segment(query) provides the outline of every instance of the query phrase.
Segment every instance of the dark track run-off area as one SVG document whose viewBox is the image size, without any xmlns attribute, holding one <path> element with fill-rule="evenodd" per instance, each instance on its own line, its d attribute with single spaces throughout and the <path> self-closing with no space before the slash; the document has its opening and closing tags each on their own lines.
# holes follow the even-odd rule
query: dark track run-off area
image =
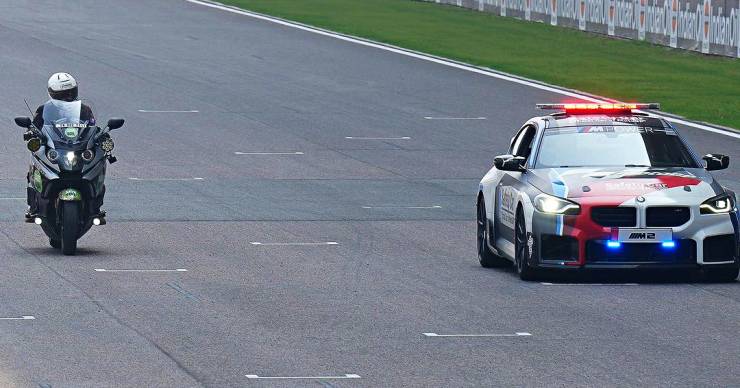
<svg viewBox="0 0 740 388">
<path fill-rule="evenodd" d="M 12 1 L 0 6 L 1 70 L 0 117 L 6 130 L 0 153 L 0 317 L 32 316 L 36 319 L 0 320 L 0 387 L 178 387 L 313 386 L 340 387 L 461 386 L 740 386 L 740 283 L 710 284 L 670 275 L 655 283 L 629 275 L 622 279 L 556 278 L 549 284 L 520 281 L 511 270 L 484 269 L 477 265 L 474 204 L 478 181 L 490 167 L 494 156 L 504 152 L 515 129 L 536 112 L 534 103 L 561 101 L 560 95 L 183 1 L 86 0 L 78 1 Z M 27 114 L 23 97 L 35 104 L 45 101 L 45 79 L 58 70 L 76 75 L 84 98 L 92 100 L 99 121 L 116 115 L 127 119 L 126 127 L 113 133 L 119 162 L 108 169 L 107 226 L 97 227 L 81 240 L 78 256 L 64 256 L 49 247 L 40 227 L 23 223 L 27 151 L 12 117 Z M 721 152 L 740 162 L 740 142 L 732 137 L 679 126 L 699 153 Z M 740 189 L 740 170 L 733 166 L 718 175 L 729 188 Z M 532 334 L 495 337 L 441 337 L 422 334 Z M 424 117 L 483 117 L 487 120 L 429 120 Z M 184 269 L 170 272 L 112 271 L 121 270 Z M 257 379 L 246 377 L 317 377 L 305 379 Z"/>
</svg>

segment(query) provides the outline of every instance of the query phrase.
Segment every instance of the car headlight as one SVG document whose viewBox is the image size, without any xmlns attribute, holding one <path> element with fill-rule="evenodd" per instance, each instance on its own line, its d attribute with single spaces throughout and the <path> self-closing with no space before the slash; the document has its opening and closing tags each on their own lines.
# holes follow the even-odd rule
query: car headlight
<svg viewBox="0 0 740 388">
<path fill-rule="evenodd" d="M 732 211 L 735 207 L 735 203 L 734 198 L 730 195 L 725 193 L 714 197 L 707 200 L 700 205 L 700 214 L 717 214 L 728 213 Z"/>
<path fill-rule="evenodd" d="M 537 210 L 544 213 L 552 214 L 575 215 L 580 213 L 580 207 L 577 203 L 557 197 L 542 193 L 536 196 L 534 200 L 534 205 Z"/>
</svg>

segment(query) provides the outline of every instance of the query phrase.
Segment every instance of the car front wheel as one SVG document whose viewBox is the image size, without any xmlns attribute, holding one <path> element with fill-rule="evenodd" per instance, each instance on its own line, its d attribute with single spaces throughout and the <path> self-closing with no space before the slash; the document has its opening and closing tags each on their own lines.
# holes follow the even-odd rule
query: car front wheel
<svg viewBox="0 0 740 388">
<path fill-rule="evenodd" d="M 740 274 L 740 266 L 735 266 L 731 268 L 723 267 L 725 268 L 704 268 L 703 272 L 704 272 L 705 279 L 711 282 L 721 282 L 725 283 L 732 282 L 736 281 L 736 280 Z"/>
<path fill-rule="evenodd" d="M 529 254 L 528 237 L 523 213 L 520 210 L 517 214 L 515 226 L 515 264 L 518 275 L 523 280 L 534 280 L 536 276 L 535 270 L 529 265 Z"/>
</svg>

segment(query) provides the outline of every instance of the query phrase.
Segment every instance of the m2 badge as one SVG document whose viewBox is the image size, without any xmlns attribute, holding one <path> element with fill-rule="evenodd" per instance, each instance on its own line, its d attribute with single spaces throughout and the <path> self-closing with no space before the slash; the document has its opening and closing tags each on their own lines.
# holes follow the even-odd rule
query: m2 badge
<svg viewBox="0 0 740 388">
<path fill-rule="evenodd" d="M 627 243 L 654 243 L 668 241 L 672 240 L 672 229 L 639 229 L 633 228 L 631 229 L 619 229 L 618 241 Z"/>
</svg>

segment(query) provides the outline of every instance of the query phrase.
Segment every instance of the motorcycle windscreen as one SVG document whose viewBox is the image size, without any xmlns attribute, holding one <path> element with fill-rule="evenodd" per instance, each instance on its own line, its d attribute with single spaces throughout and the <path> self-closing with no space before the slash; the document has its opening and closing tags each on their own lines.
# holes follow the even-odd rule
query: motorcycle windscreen
<svg viewBox="0 0 740 388">
<path fill-rule="evenodd" d="M 55 144 L 59 142 L 67 144 L 78 143 L 85 134 L 89 123 L 81 119 L 81 109 L 82 105 L 81 101 L 75 101 L 69 102 L 54 100 L 50 100 L 44 106 L 43 114 L 44 126 L 43 130 Z"/>
</svg>

